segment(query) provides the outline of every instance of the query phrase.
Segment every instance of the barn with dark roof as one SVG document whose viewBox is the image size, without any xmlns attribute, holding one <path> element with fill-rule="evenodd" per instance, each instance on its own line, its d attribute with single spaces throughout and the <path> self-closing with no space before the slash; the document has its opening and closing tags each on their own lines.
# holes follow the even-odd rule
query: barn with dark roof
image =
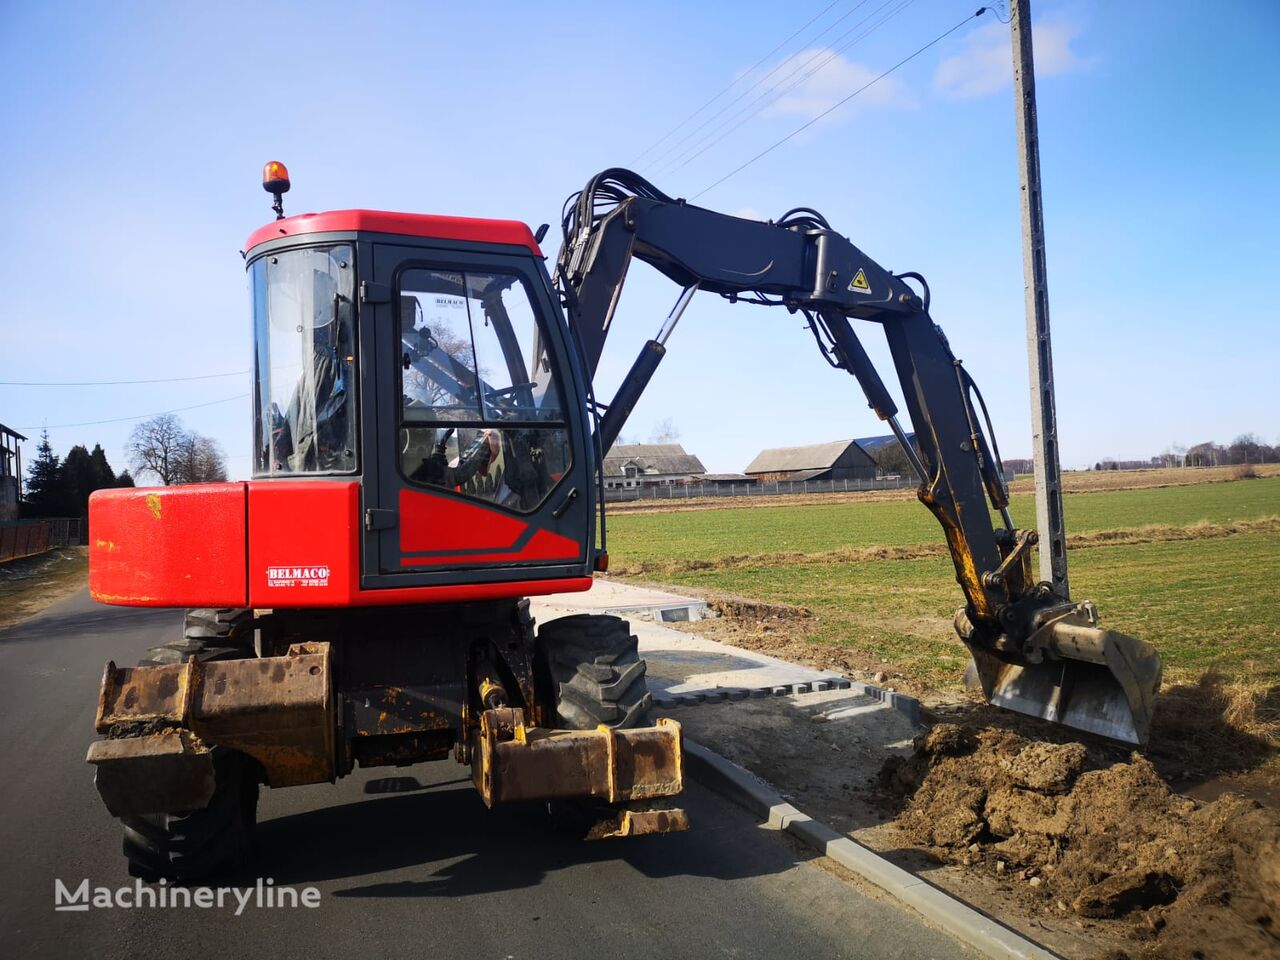
<svg viewBox="0 0 1280 960">
<path fill-rule="evenodd" d="M 767 449 L 760 452 L 744 472 L 762 482 L 782 482 L 874 479 L 878 474 L 877 458 L 886 444 L 898 442 L 892 435 L 854 440 L 842 440 L 804 446 Z M 908 434 L 909 439 L 914 440 L 914 434 Z"/>
</svg>

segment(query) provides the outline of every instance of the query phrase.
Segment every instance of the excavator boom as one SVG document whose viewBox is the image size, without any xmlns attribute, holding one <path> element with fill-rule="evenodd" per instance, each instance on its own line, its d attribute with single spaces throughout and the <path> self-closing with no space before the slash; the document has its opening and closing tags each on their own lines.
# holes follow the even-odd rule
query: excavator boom
<svg viewBox="0 0 1280 960">
<path fill-rule="evenodd" d="M 1076 603 L 1032 578 L 1031 553 L 1036 533 L 1016 530 L 1008 511 L 1009 497 L 988 419 L 985 432 L 973 400 L 986 412 L 977 387 L 930 315 L 928 287 L 917 274 L 892 274 L 835 231 L 818 212 L 800 207 L 769 223 L 728 216 L 672 198 L 635 173 L 615 167 L 596 176 L 566 203 L 556 279 L 589 374 L 595 374 L 631 259 L 642 259 L 685 290 L 657 337 L 648 341 L 597 425 L 598 455 L 610 448 L 665 353 L 667 339 L 695 290 L 803 314 L 825 359 L 857 378 L 871 407 L 896 435 L 919 478 L 918 496 L 941 523 L 966 605 L 957 614 L 957 632 L 974 657 L 969 679 L 992 704 L 1131 743 L 1145 744 L 1161 675 L 1160 657 L 1148 643 L 1099 627 L 1093 603 Z M 898 408 L 853 330 L 853 318 L 882 325 L 916 439 L 913 447 L 898 422 Z M 906 282 L 909 278 L 921 283 L 922 296 Z"/>
</svg>

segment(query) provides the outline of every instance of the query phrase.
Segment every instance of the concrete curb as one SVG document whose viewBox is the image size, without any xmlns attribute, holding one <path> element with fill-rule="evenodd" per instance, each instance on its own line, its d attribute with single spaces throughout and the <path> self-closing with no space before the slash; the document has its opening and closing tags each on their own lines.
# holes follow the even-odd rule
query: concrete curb
<svg viewBox="0 0 1280 960">
<path fill-rule="evenodd" d="M 774 829 L 784 830 L 899 899 L 957 939 L 989 957 L 1005 960 L 1055 960 L 1056 955 L 995 921 L 829 827 L 812 819 L 784 800 L 769 784 L 718 754 L 686 739 L 684 745 L 686 768 L 691 775 L 710 788 L 747 808 Z"/>
<path fill-rule="evenodd" d="M 850 689 L 856 685 L 842 676 L 819 676 L 813 680 L 782 684 L 773 684 L 755 687 L 717 687 L 673 694 L 663 689 L 650 689 L 655 707 L 666 708 L 697 705 L 701 703 L 786 696 L 837 689 Z"/>
<path fill-rule="evenodd" d="M 813 680 L 777 685 L 737 688 L 728 687 L 674 694 L 662 689 L 650 689 L 654 706 L 663 709 L 729 700 L 736 700 L 786 696 L 831 690 L 847 690 L 879 701 L 904 714 L 914 726 L 919 727 L 922 723 L 920 702 L 914 697 L 851 680 L 839 675 L 822 675 Z"/>
</svg>

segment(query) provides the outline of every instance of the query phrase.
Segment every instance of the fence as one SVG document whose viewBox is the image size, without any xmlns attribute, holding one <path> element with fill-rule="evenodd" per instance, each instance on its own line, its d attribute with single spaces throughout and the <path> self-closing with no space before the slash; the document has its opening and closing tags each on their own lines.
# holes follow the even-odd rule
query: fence
<svg viewBox="0 0 1280 960">
<path fill-rule="evenodd" d="M 914 488 L 918 485 L 913 477 L 811 481 L 781 481 L 762 483 L 735 483 L 719 484 L 697 483 L 643 486 L 628 488 L 606 488 L 606 502 L 628 502 L 641 500 L 686 499 L 705 497 L 769 496 L 806 493 L 819 494 L 893 489 Z"/>
<path fill-rule="evenodd" d="M 53 518 L 33 520 L 0 521 L 0 564 L 22 557 L 38 554 L 57 547 L 83 545 L 84 541 L 85 523 L 83 518 Z"/>
</svg>

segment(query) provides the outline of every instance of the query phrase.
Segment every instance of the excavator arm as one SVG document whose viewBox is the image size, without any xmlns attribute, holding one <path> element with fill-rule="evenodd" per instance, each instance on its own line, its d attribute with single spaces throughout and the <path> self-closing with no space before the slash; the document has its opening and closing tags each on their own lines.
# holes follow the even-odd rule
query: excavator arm
<svg viewBox="0 0 1280 960">
<path fill-rule="evenodd" d="M 1097 609 L 1088 601 L 1077 603 L 1032 578 L 1031 553 L 1037 534 L 1016 529 L 1008 512 L 1009 498 L 988 418 L 977 387 L 930 316 L 928 286 L 918 274 L 891 274 L 836 231 L 815 211 L 800 207 L 769 223 L 728 216 L 668 196 L 635 173 L 615 167 L 596 176 L 566 203 L 556 277 L 589 376 L 596 372 L 631 260 L 642 259 L 684 289 L 658 335 L 647 343 L 597 423 L 597 450 L 600 456 L 612 445 L 665 354 L 667 339 L 696 291 L 713 292 L 729 299 L 780 307 L 805 316 L 823 358 L 857 378 L 871 407 L 898 438 L 919 480 L 918 496 L 941 523 L 966 603 L 956 615 L 956 630 L 974 657 L 968 678 L 993 704 L 1127 742 L 1145 745 L 1161 674 L 1160 658 L 1150 644 L 1097 626 Z M 882 325 L 915 437 L 911 445 L 899 423 L 897 406 L 863 348 L 851 321 L 857 319 Z"/>
</svg>

